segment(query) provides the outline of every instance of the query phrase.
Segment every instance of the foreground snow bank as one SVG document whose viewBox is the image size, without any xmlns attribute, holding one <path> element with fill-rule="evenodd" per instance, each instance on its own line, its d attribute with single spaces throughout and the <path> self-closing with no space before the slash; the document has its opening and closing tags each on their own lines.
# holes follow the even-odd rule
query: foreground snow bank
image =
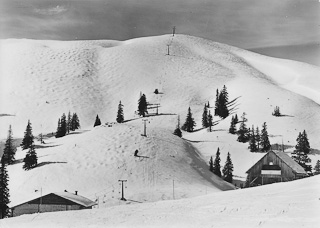
<svg viewBox="0 0 320 228">
<path fill-rule="evenodd" d="M 165 201 L 160 202 L 130 205 L 124 205 L 103 209 L 48 213 L 28 215 L 2 220 L 0 224 L 2 228 L 13 227 L 121 227 L 247 227 L 279 227 L 283 228 L 302 227 L 318 227 L 320 220 L 318 216 L 318 212 L 320 208 L 319 203 L 320 176 L 316 176 L 292 182 L 280 183 L 248 189 L 215 193 L 208 195 L 189 199 Z"/>
</svg>

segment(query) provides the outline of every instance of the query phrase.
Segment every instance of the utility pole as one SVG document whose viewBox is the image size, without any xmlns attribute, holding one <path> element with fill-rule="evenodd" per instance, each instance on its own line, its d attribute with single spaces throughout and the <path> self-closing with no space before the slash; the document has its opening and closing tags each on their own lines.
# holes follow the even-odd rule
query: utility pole
<svg viewBox="0 0 320 228">
<path fill-rule="evenodd" d="M 173 29 L 173 37 L 175 34 L 176 26 L 173 26 L 172 31 Z"/>
<path fill-rule="evenodd" d="M 174 190 L 174 178 L 173 181 L 173 199 L 175 199 Z"/>
<path fill-rule="evenodd" d="M 124 186 L 123 182 L 127 182 L 127 180 L 117 180 L 122 183 L 122 196 L 120 200 L 126 201 L 126 199 L 124 197 Z"/>
<path fill-rule="evenodd" d="M 149 121 L 146 119 L 141 121 L 145 122 L 144 123 L 144 133 L 141 135 L 146 137 L 147 136 L 146 133 L 146 121 Z"/>
<path fill-rule="evenodd" d="M 170 45 L 171 44 L 167 44 L 167 55 L 170 55 L 170 47 L 169 49 Z"/>
</svg>

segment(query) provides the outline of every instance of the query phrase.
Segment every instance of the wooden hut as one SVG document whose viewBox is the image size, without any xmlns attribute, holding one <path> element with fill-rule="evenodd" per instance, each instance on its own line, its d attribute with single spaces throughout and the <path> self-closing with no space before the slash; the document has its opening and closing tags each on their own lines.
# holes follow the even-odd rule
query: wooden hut
<svg viewBox="0 0 320 228">
<path fill-rule="evenodd" d="M 67 192 L 62 192 L 58 193 L 51 193 L 29 201 L 20 204 L 12 207 L 11 206 L 12 216 L 18 216 L 24 214 L 28 214 L 44 212 L 65 211 L 72 210 L 91 209 L 96 203 L 84 197 L 77 194 L 77 192 L 74 194 Z"/>
<path fill-rule="evenodd" d="M 308 176 L 308 175 L 302 167 L 289 156 L 285 153 L 280 151 L 270 151 L 264 156 L 256 163 L 246 172 L 248 174 L 247 181 L 249 182 L 249 186 L 254 186 L 274 183 L 277 182 L 281 182 L 290 181 L 302 178 Z"/>
</svg>

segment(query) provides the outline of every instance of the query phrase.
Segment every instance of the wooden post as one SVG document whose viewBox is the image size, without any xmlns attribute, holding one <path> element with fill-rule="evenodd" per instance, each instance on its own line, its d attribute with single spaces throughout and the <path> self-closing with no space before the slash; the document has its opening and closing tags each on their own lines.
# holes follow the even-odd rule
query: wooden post
<svg viewBox="0 0 320 228">
<path fill-rule="evenodd" d="M 173 26 L 172 30 L 173 28 L 173 37 L 175 34 L 176 26 Z"/>
</svg>

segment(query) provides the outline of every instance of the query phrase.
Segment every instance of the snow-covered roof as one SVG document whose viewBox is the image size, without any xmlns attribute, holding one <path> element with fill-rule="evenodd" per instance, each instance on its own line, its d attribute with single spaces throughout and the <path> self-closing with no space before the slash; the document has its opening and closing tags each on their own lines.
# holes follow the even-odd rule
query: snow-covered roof
<svg viewBox="0 0 320 228">
<path fill-rule="evenodd" d="M 286 164 L 295 172 L 298 174 L 303 174 L 308 175 L 304 169 L 296 162 L 289 156 L 285 153 L 281 151 L 269 151 L 269 152 L 265 154 L 262 158 L 253 165 L 246 173 L 248 173 L 252 168 L 253 167 L 266 156 L 270 153 L 273 153 L 278 157 Z"/>
<path fill-rule="evenodd" d="M 289 156 L 285 153 L 281 151 L 271 151 L 274 153 L 285 163 L 290 167 L 297 173 L 302 174 L 306 174 L 307 176 L 307 174 L 303 168 Z"/>
<path fill-rule="evenodd" d="M 88 207 L 95 205 L 96 203 L 87 198 L 84 197 L 79 195 L 74 194 L 67 192 L 61 192 L 57 193 L 52 193 L 63 198 L 71 201 L 83 206 Z"/>
<path fill-rule="evenodd" d="M 42 196 L 43 197 L 42 198 L 49 195 L 53 194 L 75 203 L 81 205 L 85 207 L 89 207 L 95 205 L 96 205 L 96 203 L 87 198 L 86 198 L 82 196 L 73 194 L 74 193 L 66 192 L 58 192 L 54 193 L 50 193 Z M 13 208 L 29 202 L 32 201 L 40 199 L 41 197 L 39 197 L 29 200 L 26 201 L 22 203 L 17 204 L 10 207 Z"/>
</svg>

